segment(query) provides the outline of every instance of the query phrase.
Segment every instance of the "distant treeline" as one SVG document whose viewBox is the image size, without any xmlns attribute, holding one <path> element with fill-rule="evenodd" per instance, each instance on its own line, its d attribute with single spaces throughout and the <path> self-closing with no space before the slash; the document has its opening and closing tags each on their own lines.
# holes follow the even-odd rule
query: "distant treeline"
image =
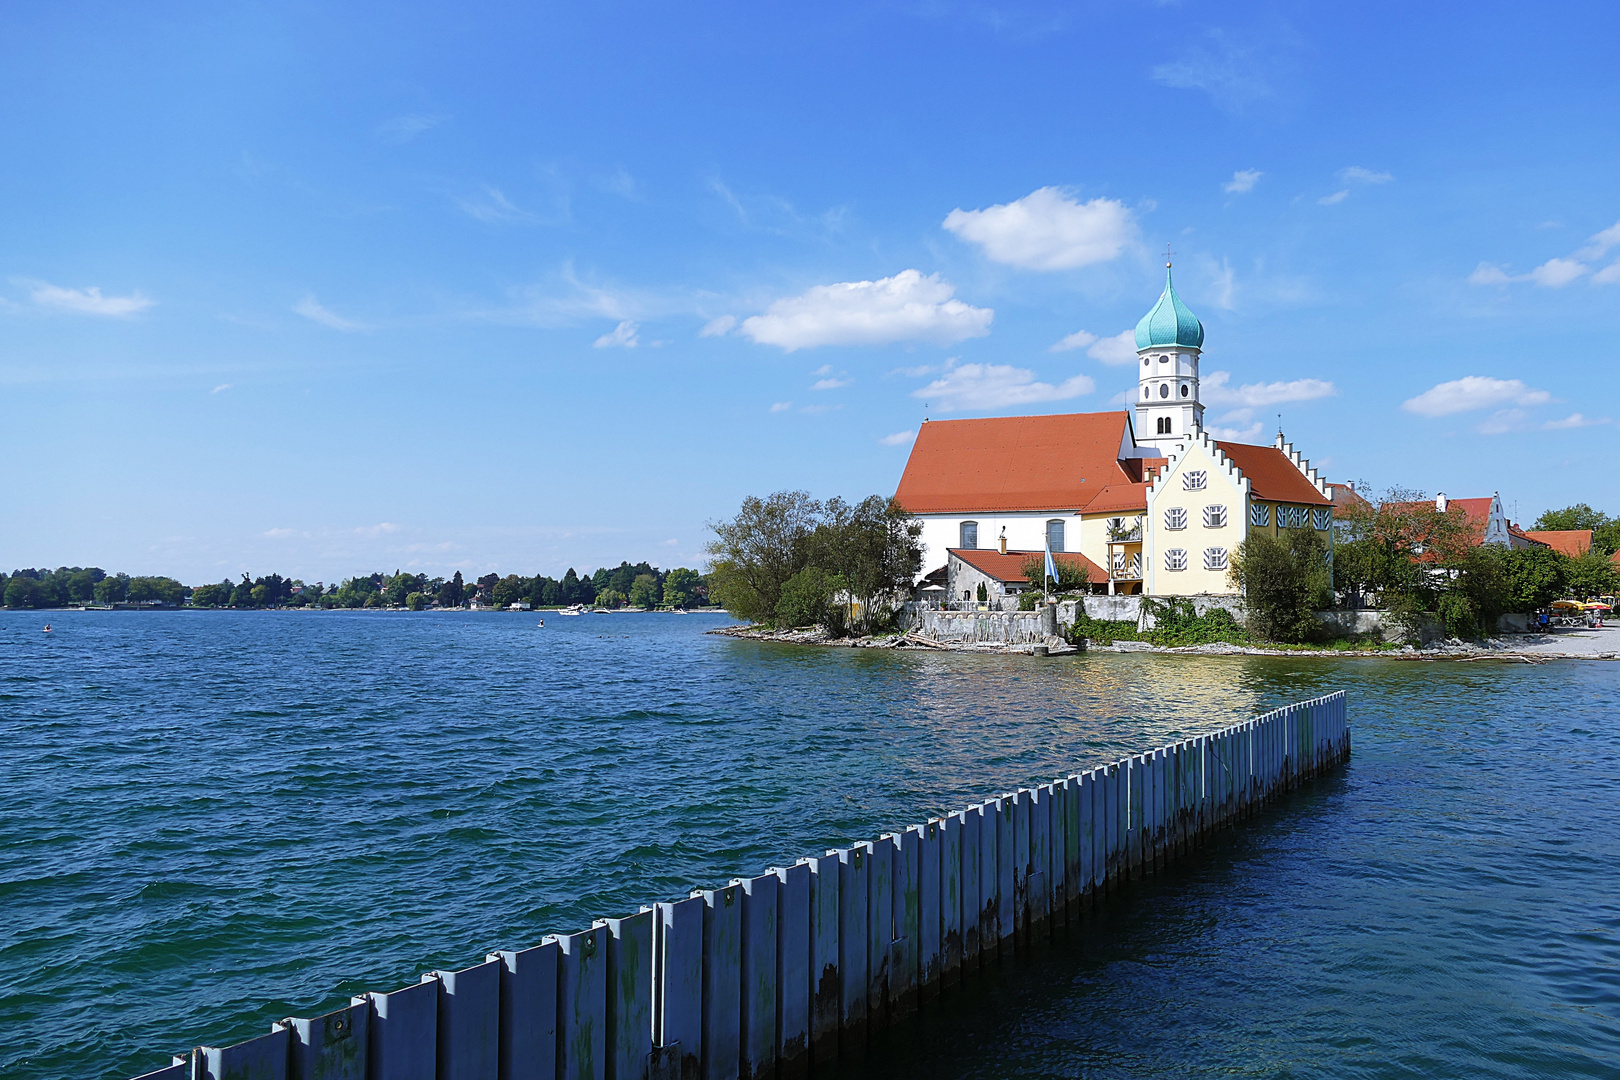
<svg viewBox="0 0 1620 1080">
<path fill-rule="evenodd" d="M 571 567 L 562 577 L 487 574 L 469 583 L 458 570 L 450 579 L 397 572 L 357 576 L 330 586 L 272 574 L 191 587 L 169 577 L 134 577 L 124 574 L 109 575 L 100 568 L 60 567 L 55 570 L 23 569 L 0 575 L 0 592 L 7 608 L 53 608 L 88 604 L 157 603 L 212 608 L 327 607 L 331 608 L 430 607 L 452 608 L 476 603 L 504 608 L 524 601 L 537 608 L 585 604 L 608 607 L 685 608 L 708 605 L 708 577 L 686 567 L 664 571 L 645 562 L 625 563 L 582 576 Z"/>
</svg>

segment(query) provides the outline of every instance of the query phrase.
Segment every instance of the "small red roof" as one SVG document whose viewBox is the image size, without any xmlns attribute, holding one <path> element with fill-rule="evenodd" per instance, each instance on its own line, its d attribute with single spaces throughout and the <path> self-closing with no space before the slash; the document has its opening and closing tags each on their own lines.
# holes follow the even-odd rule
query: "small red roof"
<svg viewBox="0 0 1620 1080">
<path fill-rule="evenodd" d="M 922 424 L 896 492 L 896 499 L 911 514 L 1080 510 L 1108 485 L 1129 484 L 1137 478 L 1128 474 L 1118 458 L 1126 437 L 1127 413 L 1117 412 L 937 421 Z"/>
<path fill-rule="evenodd" d="M 1331 500 L 1317 489 L 1281 450 L 1275 447 L 1228 442 L 1215 443 L 1248 479 L 1252 497 L 1269 501 L 1331 505 Z"/>
<path fill-rule="evenodd" d="M 1045 557 L 1042 551 L 1010 550 L 1004 555 L 997 550 L 952 548 L 947 551 L 992 579 L 1003 582 L 1028 582 L 1023 566 L 1032 558 L 1039 559 Z M 1077 567 L 1085 572 L 1087 582 L 1104 583 L 1109 579 L 1107 573 L 1082 554 L 1070 552 L 1053 553 L 1053 560 L 1059 564 Z"/>
<path fill-rule="evenodd" d="M 1525 536 L 1573 558 L 1579 558 L 1592 548 L 1593 530 L 1565 530 L 1553 531 L 1541 530 L 1539 531 L 1525 531 Z"/>
<path fill-rule="evenodd" d="M 1363 509 L 1371 509 L 1371 503 L 1360 494 L 1350 483 L 1327 483 L 1332 504 L 1336 510 L 1344 510 L 1352 508 Z"/>
</svg>

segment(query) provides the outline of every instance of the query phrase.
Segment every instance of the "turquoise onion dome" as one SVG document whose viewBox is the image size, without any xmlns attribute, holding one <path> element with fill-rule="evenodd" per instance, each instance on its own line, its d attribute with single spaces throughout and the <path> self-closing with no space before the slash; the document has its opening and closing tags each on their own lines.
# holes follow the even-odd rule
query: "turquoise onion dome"
<svg viewBox="0 0 1620 1080">
<path fill-rule="evenodd" d="M 1155 305 L 1139 322 L 1135 331 L 1135 343 L 1138 350 L 1160 346 L 1183 346 L 1201 348 L 1204 338 L 1204 331 L 1201 323 L 1179 298 L 1171 282 L 1170 268 L 1167 262 L 1166 284 L 1163 293 Z"/>
</svg>

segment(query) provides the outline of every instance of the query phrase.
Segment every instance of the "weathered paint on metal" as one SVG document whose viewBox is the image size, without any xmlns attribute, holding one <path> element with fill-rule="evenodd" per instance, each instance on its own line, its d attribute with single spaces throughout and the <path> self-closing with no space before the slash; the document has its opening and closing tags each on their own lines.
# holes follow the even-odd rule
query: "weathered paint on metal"
<svg viewBox="0 0 1620 1080">
<path fill-rule="evenodd" d="M 839 863 L 839 966 L 841 974 L 840 1025 L 840 1054 L 858 1054 L 864 1050 L 866 1038 L 868 955 L 868 925 L 867 898 L 870 860 L 866 851 L 858 846 L 837 851 Z"/>
<path fill-rule="evenodd" d="M 953 814 L 939 819 L 940 839 L 940 938 L 942 958 L 941 985 L 950 986 L 960 982 L 963 962 L 963 892 L 962 883 L 963 823 L 961 814 Z"/>
<path fill-rule="evenodd" d="M 742 912 L 741 1073 L 743 1080 L 762 1080 L 775 1074 L 777 1039 L 777 972 L 779 880 L 774 873 L 737 881 L 742 891 Z"/>
<path fill-rule="evenodd" d="M 869 1030 L 876 1030 L 888 1025 L 891 989 L 891 970 L 895 948 L 893 926 L 893 865 L 895 848 L 890 836 L 886 834 L 874 844 L 861 845 L 870 861 L 868 878 L 867 907 L 867 1013 Z"/>
<path fill-rule="evenodd" d="M 607 929 L 599 925 L 587 931 L 569 935 L 554 935 L 560 949 L 558 997 L 559 1005 L 559 1080 L 605 1080 L 608 1030 L 607 1017 Z"/>
<path fill-rule="evenodd" d="M 1146 763 L 1143 755 L 1134 755 L 1125 760 L 1127 806 L 1124 816 L 1127 828 L 1125 862 L 1121 876 L 1134 879 L 1141 877 L 1144 846 L 1143 816 L 1146 778 Z"/>
<path fill-rule="evenodd" d="M 203 1047 L 199 1050 L 201 1075 L 197 1080 L 287 1080 L 292 1042 L 290 1030 L 278 1025 L 268 1034 L 223 1048 Z"/>
<path fill-rule="evenodd" d="M 499 1021 L 500 961 L 487 961 L 462 970 L 433 972 L 423 976 L 423 982 L 436 981 L 438 991 L 436 1056 L 438 1080 L 488 1080 L 497 1076 L 499 1061 Z"/>
<path fill-rule="evenodd" d="M 999 801 L 987 801 L 975 808 L 980 819 L 978 827 L 979 833 L 978 949 L 980 968 L 987 967 L 999 958 L 1000 937 L 999 902 L 999 886 L 1000 876 L 998 846 L 1001 813 Z"/>
<path fill-rule="evenodd" d="M 362 999 L 359 1003 L 313 1018 L 291 1018 L 282 1022 L 292 1033 L 289 1080 L 367 1080 L 369 1026 L 371 1013 L 369 1002 Z M 529 1080 L 523 1076 L 515 1080 Z"/>
<path fill-rule="evenodd" d="M 1029 845 L 1027 900 L 1029 909 L 1028 924 L 1031 934 L 1044 934 L 1049 928 L 1051 905 L 1051 873 L 1052 853 L 1051 822 L 1054 798 L 1052 786 L 1048 784 L 1035 787 L 1028 792 Z"/>
<path fill-rule="evenodd" d="M 840 926 L 839 878 L 841 866 L 835 853 L 801 860 L 810 870 L 810 971 L 812 980 L 810 1045 L 812 1065 L 818 1069 L 837 1061 L 841 1013 Z"/>
<path fill-rule="evenodd" d="M 190 1055 L 171 1055 L 171 1064 L 132 1079 L 134 1080 L 193 1080 L 193 1073 Z"/>
<path fill-rule="evenodd" d="M 980 899 L 982 846 L 980 836 L 982 817 L 979 807 L 974 807 L 957 814 L 961 853 L 960 874 L 961 899 L 962 959 L 963 980 L 972 979 L 980 964 Z"/>
<path fill-rule="evenodd" d="M 795 1080 L 808 1075 L 811 1004 L 811 947 L 810 898 L 811 872 L 808 865 L 802 863 L 773 870 L 779 881 L 776 979 L 778 991 L 776 1048 L 779 1080 Z"/>
<path fill-rule="evenodd" d="M 703 1080 L 737 1080 L 740 1062 L 742 910 L 740 887 L 729 886 L 721 889 L 698 891 L 704 903 L 703 936 L 703 968 L 701 1072 Z"/>
<path fill-rule="evenodd" d="M 1090 770 L 1075 777 L 1074 799 L 1075 811 L 1073 817 L 1076 845 L 1075 895 L 1079 901 L 1081 910 L 1089 910 L 1094 903 L 1096 885 L 1097 821 L 1096 800 L 1099 787 L 1096 770 Z"/>
<path fill-rule="evenodd" d="M 1085 841 L 1081 825 L 1083 779 L 1078 775 L 1072 775 L 1061 782 L 1061 800 L 1063 827 L 1063 905 L 1066 922 L 1078 915 L 1084 893 L 1084 887 L 1081 851 Z"/>
<path fill-rule="evenodd" d="M 354 1004 L 369 1003 L 371 1012 L 368 1027 L 368 1077 L 386 1077 L 390 1080 L 433 1080 L 436 1067 L 437 987 L 429 983 L 421 983 L 390 993 L 372 993 L 353 999 Z"/>
<path fill-rule="evenodd" d="M 558 1028 L 557 994 L 560 947 L 554 940 L 525 950 L 510 950 L 489 954 L 486 959 L 500 963 L 498 1070 L 501 1080 L 550 1080 L 557 1075 Z"/>
<path fill-rule="evenodd" d="M 663 1057 L 675 1056 L 677 1071 L 682 1080 L 698 1080 L 701 1074 L 703 979 L 704 901 L 701 896 L 693 896 L 681 901 L 655 904 L 654 973 L 654 1039 L 657 1046 L 677 1048 L 663 1053 Z"/>
<path fill-rule="evenodd" d="M 1003 959 L 1014 954 L 1017 923 L 1015 916 L 1019 891 L 1017 887 L 1021 866 L 1015 843 L 1013 796 L 1007 793 L 996 800 L 998 807 L 996 837 L 996 919 L 998 956 Z"/>
<path fill-rule="evenodd" d="M 641 1080 L 653 1047 L 654 1009 L 654 911 L 648 907 L 634 916 L 600 920 L 607 931 L 607 1012 L 606 1065 L 607 1075 L 618 1080 Z"/>
<path fill-rule="evenodd" d="M 919 1001 L 925 1003 L 938 996 L 943 964 L 941 894 L 942 835 L 939 821 L 935 819 L 915 827 L 918 834 L 918 981 Z"/>
<path fill-rule="evenodd" d="M 917 1007 L 920 952 L 920 894 L 919 887 L 921 835 L 917 827 L 912 826 L 892 836 L 893 860 L 891 903 L 893 944 L 890 973 L 890 1023 L 911 1014 Z"/>
<path fill-rule="evenodd" d="M 1011 795 L 1012 863 L 1014 868 L 1012 914 L 1015 948 L 1023 949 L 1028 947 L 1029 924 L 1031 909 L 1029 890 L 1029 878 L 1034 869 L 1030 851 L 1031 823 L 1031 792 L 1027 789 L 1020 789 Z"/>
</svg>

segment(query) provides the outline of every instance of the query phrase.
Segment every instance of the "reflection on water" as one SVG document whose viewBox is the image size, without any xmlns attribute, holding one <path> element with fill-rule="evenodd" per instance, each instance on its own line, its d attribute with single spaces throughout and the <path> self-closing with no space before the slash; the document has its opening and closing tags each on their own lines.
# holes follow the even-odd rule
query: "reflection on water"
<svg viewBox="0 0 1620 1080">
<path fill-rule="evenodd" d="M 1554 663 L 1538 667 L 1287 658 L 1102 655 L 1049 659 L 787 647 L 703 637 L 706 616 L 597 616 L 535 623 L 523 615 L 68 614 L 52 635 L 0 614 L 0 901 L 0 1072 L 9 1077 L 126 1076 L 160 1063 L 163 1048 L 248 1037 L 273 1018 L 334 1005 L 353 991 L 399 987 L 430 967 L 451 966 L 762 868 L 1339 688 L 1350 690 L 1356 756 L 1345 772 L 1205 851 L 1171 875 L 1130 891 L 1044 958 L 1003 968 L 914 1029 L 874 1048 L 868 1076 L 1203 1075 L 1227 1068 L 1269 1075 L 1542 1075 L 1618 1060 L 1616 991 L 1616 667 Z"/>
</svg>

